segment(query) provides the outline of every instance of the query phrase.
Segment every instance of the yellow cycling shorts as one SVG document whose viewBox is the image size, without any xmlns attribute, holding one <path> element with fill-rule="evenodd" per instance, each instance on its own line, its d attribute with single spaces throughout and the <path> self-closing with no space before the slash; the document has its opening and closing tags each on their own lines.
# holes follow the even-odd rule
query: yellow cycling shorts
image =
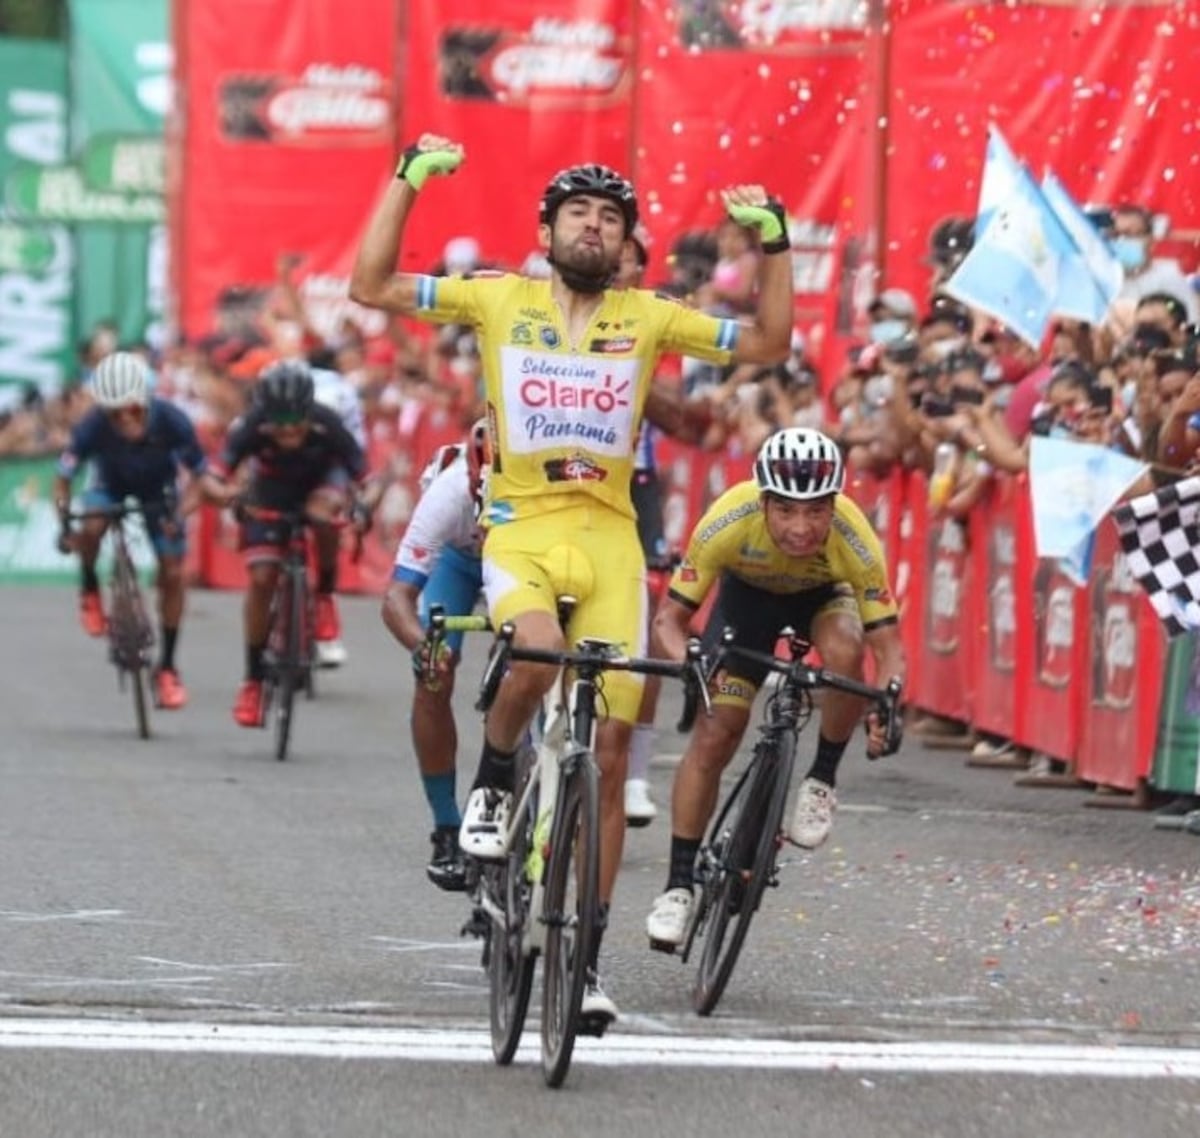
<svg viewBox="0 0 1200 1138">
<path fill-rule="evenodd" d="M 488 530 L 483 549 L 483 586 L 490 619 L 495 626 L 535 610 L 557 616 L 557 599 L 566 593 L 578 599 L 566 634 L 569 645 L 589 636 L 614 642 L 629 656 L 646 654 L 647 600 L 644 560 L 635 522 L 602 505 L 582 504 L 494 526 Z M 633 725 L 637 720 L 644 677 L 631 673 L 613 672 L 604 674 L 600 713 Z"/>
</svg>

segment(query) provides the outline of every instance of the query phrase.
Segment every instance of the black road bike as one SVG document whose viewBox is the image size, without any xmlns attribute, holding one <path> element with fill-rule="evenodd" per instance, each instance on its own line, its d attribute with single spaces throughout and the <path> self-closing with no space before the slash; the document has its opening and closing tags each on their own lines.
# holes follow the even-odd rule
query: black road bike
<svg viewBox="0 0 1200 1138">
<path fill-rule="evenodd" d="M 889 750 L 898 744 L 901 729 L 900 684 L 894 680 L 883 690 L 803 662 L 811 646 L 789 629 L 783 630 L 788 652 L 778 656 L 733 646 L 731 632 L 726 630 L 710 676 L 730 657 L 760 664 L 779 677 L 779 683 L 768 697 L 750 759 L 721 803 L 699 854 L 696 873 L 697 896 L 680 956 L 685 963 L 699 939 L 699 964 L 693 995 L 693 1007 L 702 1017 L 712 1013 L 725 990 L 765 890 L 778 885 L 778 854 L 784 843 L 783 817 L 793 773 L 798 738 L 813 714 L 813 693 L 831 688 L 870 700 L 883 719 Z"/>
<path fill-rule="evenodd" d="M 156 637 L 131 551 L 127 522 L 132 517 L 146 512 L 140 504 L 132 500 L 110 506 L 68 513 L 67 520 L 85 522 L 103 518 L 108 524 L 112 558 L 107 626 L 109 657 L 117 671 L 119 689 L 123 691 L 128 686 L 132 692 L 138 736 L 144 740 L 150 737 L 149 703 Z"/>
</svg>

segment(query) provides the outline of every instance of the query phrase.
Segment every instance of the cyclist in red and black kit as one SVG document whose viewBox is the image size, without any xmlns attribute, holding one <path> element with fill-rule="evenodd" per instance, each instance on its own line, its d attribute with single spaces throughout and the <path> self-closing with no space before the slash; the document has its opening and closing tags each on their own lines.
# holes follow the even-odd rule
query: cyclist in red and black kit
<svg viewBox="0 0 1200 1138">
<path fill-rule="evenodd" d="M 266 370 L 256 386 L 250 411 L 231 426 L 220 458 L 205 478 L 205 492 L 212 501 L 225 506 L 243 498 L 248 504 L 273 511 L 304 512 L 316 522 L 333 522 L 350 511 L 358 528 L 365 529 L 369 515 L 358 493 L 366 474 L 366 457 L 336 412 L 315 401 L 313 380 L 307 363 L 286 360 Z M 263 654 L 268 636 L 269 608 L 288 536 L 283 522 L 250 518 L 242 523 L 242 544 L 250 578 L 244 611 L 246 674 L 233 709 L 234 720 L 243 727 L 260 727 L 263 720 Z M 326 537 L 316 539 L 317 558 L 316 621 L 319 629 L 323 613 L 332 606 L 338 551 L 337 532 L 326 527 Z M 228 480 L 248 460 L 252 460 L 250 482 L 246 492 Z"/>
</svg>

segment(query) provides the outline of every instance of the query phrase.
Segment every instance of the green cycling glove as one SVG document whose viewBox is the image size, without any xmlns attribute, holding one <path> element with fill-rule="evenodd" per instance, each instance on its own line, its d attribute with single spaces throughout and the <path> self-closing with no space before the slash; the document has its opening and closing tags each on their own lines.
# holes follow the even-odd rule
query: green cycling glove
<svg viewBox="0 0 1200 1138">
<path fill-rule="evenodd" d="M 416 190 L 420 190 L 428 177 L 433 174 L 448 174 L 454 172 L 462 162 L 464 155 L 460 150 L 441 149 L 429 150 L 422 150 L 418 144 L 412 144 L 404 151 L 395 176 L 405 180 Z"/>
<path fill-rule="evenodd" d="M 728 215 L 739 224 L 759 231 L 764 253 L 782 252 L 790 249 L 786 214 L 781 203 L 776 198 L 768 198 L 764 205 L 740 205 L 732 204 L 727 207 Z"/>
</svg>

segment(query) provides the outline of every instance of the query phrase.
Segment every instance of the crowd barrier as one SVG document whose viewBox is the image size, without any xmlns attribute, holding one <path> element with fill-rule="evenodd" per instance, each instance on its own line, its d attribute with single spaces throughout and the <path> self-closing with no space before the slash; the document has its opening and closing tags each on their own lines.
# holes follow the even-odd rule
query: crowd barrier
<svg viewBox="0 0 1200 1138">
<path fill-rule="evenodd" d="M 1132 793 L 1148 785 L 1188 792 L 1200 784 L 1200 638 L 1183 638 L 1167 649 L 1161 625 L 1127 568 L 1110 518 L 1100 525 L 1088 581 L 1078 585 L 1055 563 L 1035 557 L 1030 489 L 1025 477 L 998 476 L 964 523 L 930 510 L 928 479 L 920 472 L 896 470 L 883 477 L 851 470 L 846 489 L 870 517 L 883 544 L 892 573 L 909 663 L 908 700 L 915 707 L 1059 760 L 1078 781 Z M 369 445 L 372 470 L 390 469 L 393 477 L 358 561 L 345 552 L 340 581 L 343 590 L 381 595 L 389 580 L 394 552 L 417 499 L 417 477 L 438 446 L 460 439 L 462 428 L 454 416 L 431 407 L 407 427 L 375 431 Z M 48 495 L 54 460 L 7 463 L 0 520 L 3 579 L 75 579 L 71 561 L 53 552 L 54 519 Z M 713 455 L 667 441 L 659 453 L 666 534 L 670 546 L 680 550 L 696 520 L 721 492 L 750 474 L 751 458 L 735 451 Z M 227 512 L 205 507 L 191 522 L 189 578 L 200 586 L 240 590 L 246 582 L 234 521 Z M 43 554 L 35 566 L 30 550 Z"/>
</svg>

